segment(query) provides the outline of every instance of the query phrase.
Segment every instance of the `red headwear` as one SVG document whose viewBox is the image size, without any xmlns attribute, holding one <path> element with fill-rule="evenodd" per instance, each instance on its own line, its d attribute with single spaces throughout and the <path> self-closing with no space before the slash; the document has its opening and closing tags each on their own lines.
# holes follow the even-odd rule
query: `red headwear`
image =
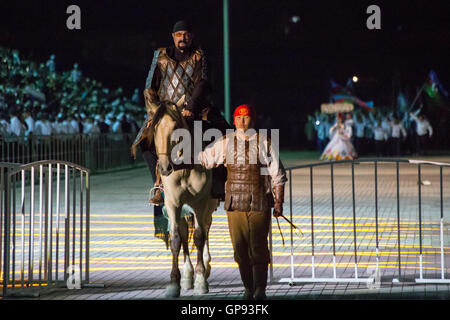
<svg viewBox="0 0 450 320">
<path fill-rule="evenodd" d="M 234 118 L 236 118 L 238 116 L 250 116 L 254 122 L 256 115 L 256 114 L 254 110 L 250 106 L 246 104 L 242 104 L 236 108 L 234 114 Z M 235 122 L 233 119 L 233 124 L 235 124 Z"/>
</svg>

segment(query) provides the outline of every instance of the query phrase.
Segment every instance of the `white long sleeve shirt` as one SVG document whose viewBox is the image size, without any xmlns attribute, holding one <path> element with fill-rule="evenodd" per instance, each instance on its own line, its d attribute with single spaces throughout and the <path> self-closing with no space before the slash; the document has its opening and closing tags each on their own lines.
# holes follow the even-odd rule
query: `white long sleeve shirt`
<svg viewBox="0 0 450 320">
<path fill-rule="evenodd" d="M 73 129 L 72 130 L 74 134 L 76 134 L 80 133 L 79 131 L 79 127 L 78 123 L 75 119 L 71 119 L 73 120 L 70 120 L 70 123 Z"/>
<path fill-rule="evenodd" d="M 55 121 L 51 123 L 52 128 L 52 132 L 57 135 L 61 134 L 60 124 L 56 121 Z"/>
<path fill-rule="evenodd" d="M 51 123 L 47 120 L 37 120 L 35 124 L 35 132 L 34 130 L 35 135 L 51 135 L 52 133 L 52 127 Z"/>
<path fill-rule="evenodd" d="M 10 136 L 10 124 L 4 119 L 0 119 L 0 133 L 3 137 L 7 137 Z"/>
<path fill-rule="evenodd" d="M 356 121 L 354 122 L 355 132 L 355 136 L 358 138 L 362 138 L 364 137 L 366 124 L 365 121 L 361 121 L 361 122 Z"/>
<path fill-rule="evenodd" d="M 10 120 L 10 131 L 12 135 L 19 136 L 23 136 L 25 133 L 26 129 L 25 127 L 16 116 L 12 116 Z"/>
<path fill-rule="evenodd" d="M 401 138 L 403 135 L 403 138 L 406 138 L 407 134 L 405 129 L 402 124 L 398 123 L 399 124 L 392 124 L 391 128 L 392 138 Z"/>
<path fill-rule="evenodd" d="M 244 164 L 245 158 L 245 145 L 244 141 L 240 135 L 232 132 L 215 141 L 213 145 L 208 146 L 203 152 L 200 152 L 197 158 L 206 169 L 211 169 L 222 164 L 226 165 L 234 160 L 234 153 L 232 149 L 234 146 L 234 137 L 237 136 L 237 145 L 236 160 L 238 164 L 240 163 Z M 259 149 L 257 145 L 257 134 L 249 135 L 249 162 L 257 164 L 258 150 L 260 150 L 260 163 L 267 165 L 267 173 L 271 176 L 272 186 L 284 185 L 287 180 L 284 168 L 278 155 L 273 149 L 271 145 L 268 151 L 268 141 L 261 133 L 259 139 Z"/>
<path fill-rule="evenodd" d="M 83 125 L 84 129 L 84 133 L 87 134 L 99 134 L 100 132 L 100 130 L 97 125 L 93 123 L 85 122 Z"/>
<path fill-rule="evenodd" d="M 335 134 L 339 132 L 347 139 L 351 139 L 352 135 L 353 135 L 353 131 L 351 126 L 348 126 L 344 124 L 343 127 L 339 128 L 337 123 L 333 125 L 329 130 L 330 137 L 334 137 Z"/>
<path fill-rule="evenodd" d="M 391 121 L 390 121 L 386 119 L 385 118 L 382 122 L 382 126 L 386 133 L 388 137 L 388 138 L 392 136 L 392 125 Z"/>
<path fill-rule="evenodd" d="M 418 136 L 422 136 L 427 134 L 428 133 L 430 137 L 433 135 L 433 131 L 432 127 L 428 121 L 424 119 L 423 120 L 419 120 L 415 114 L 411 114 L 411 116 L 416 123 L 416 132 Z"/>
<path fill-rule="evenodd" d="M 379 141 L 384 141 L 388 139 L 388 135 L 385 130 L 384 128 L 380 127 L 374 127 L 373 130 L 374 136 L 374 140 Z"/>
<path fill-rule="evenodd" d="M 64 131 L 65 134 L 77 134 L 78 132 L 78 130 L 72 126 L 71 122 L 67 120 L 64 120 L 62 123 L 62 127 Z"/>
<path fill-rule="evenodd" d="M 25 135 L 33 134 L 32 133 L 34 132 L 35 124 L 34 119 L 30 116 L 29 116 L 24 119 L 28 127 L 26 130 Z"/>
</svg>

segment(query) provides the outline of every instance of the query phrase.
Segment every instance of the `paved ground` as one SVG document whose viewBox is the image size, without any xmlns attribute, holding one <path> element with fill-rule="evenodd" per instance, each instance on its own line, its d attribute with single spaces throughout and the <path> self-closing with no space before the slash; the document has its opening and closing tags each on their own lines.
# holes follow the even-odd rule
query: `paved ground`
<svg viewBox="0 0 450 320">
<path fill-rule="evenodd" d="M 419 256 L 422 250 L 422 278 L 441 278 L 439 169 L 429 166 L 422 167 L 422 181 L 430 181 L 421 186 L 421 225 L 419 225 L 417 166 L 400 164 L 399 202 L 397 202 L 396 167 L 391 164 L 380 164 L 378 168 L 378 214 L 375 210 L 374 165 L 360 164 L 354 167 L 355 177 L 352 189 L 351 165 L 334 165 L 334 212 L 332 205 L 330 166 L 316 167 L 313 172 L 313 212 L 314 230 L 311 229 L 311 194 L 309 169 L 292 170 L 292 220 L 303 232 L 303 237 L 293 232 L 291 252 L 291 231 L 289 223 L 279 220 L 286 245 L 282 245 L 282 237 L 273 219 L 273 272 L 267 292 L 270 299 L 401 298 L 450 298 L 449 284 L 418 284 L 413 281 L 420 276 Z M 171 256 L 163 241 L 154 237 L 152 208 L 147 204 L 147 194 L 151 179 L 145 167 L 112 173 L 91 176 L 91 214 L 90 279 L 92 283 L 105 284 L 105 288 L 84 288 L 80 290 L 55 289 L 42 292 L 40 298 L 49 300 L 163 299 L 170 272 Z M 200 296 L 194 295 L 192 290 L 182 291 L 182 299 L 240 299 L 243 289 L 233 255 L 225 213 L 221 204 L 214 214 L 210 237 L 210 248 L 212 259 L 212 269 L 209 281 L 210 293 Z M 448 227 L 450 220 L 450 168 L 444 170 L 443 200 L 444 216 L 442 227 L 445 277 L 450 280 L 450 240 Z M 378 264 L 381 276 L 379 286 L 369 288 L 365 282 L 353 283 L 357 270 L 357 279 L 368 279 Z M 297 160 L 294 153 L 284 158 L 285 167 L 314 162 L 313 158 Z M 307 282 L 312 276 L 312 250 L 314 250 L 314 274 L 316 278 L 328 278 L 328 282 Z M 285 215 L 290 216 L 289 186 L 286 191 Z M 426 159 L 450 163 L 450 157 L 436 157 Z M 333 277 L 351 279 L 343 282 L 331 282 Z M 392 283 L 393 278 L 399 278 L 401 283 Z M 397 240 L 400 225 L 400 246 Z M 191 260 L 195 261 L 195 250 Z M 400 257 L 400 278 L 399 273 L 399 253 Z M 353 189 L 355 204 L 353 208 Z"/>
</svg>

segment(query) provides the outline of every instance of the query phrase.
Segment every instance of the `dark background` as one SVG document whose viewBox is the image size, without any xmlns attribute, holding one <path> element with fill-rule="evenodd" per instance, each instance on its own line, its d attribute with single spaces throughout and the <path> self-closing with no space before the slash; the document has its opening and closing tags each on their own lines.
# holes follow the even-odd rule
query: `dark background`
<svg viewBox="0 0 450 320">
<path fill-rule="evenodd" d="M 320 108 L 320 104 L 329 100 L 330 78 L 342 84 L 355 74 L 360 80 L 355 87 L 356 93 L 361 99 L 375 101 L 375 107 L 395 108 L 397 92 L 402 89 L 411 99 L 425 80 L 430 69 L 434 69 L 446 88 L 450 90 L 449 67 L 449 11 L 445 1 L 245 1 L 229 0 L 231 83 L 231 109 L 243 102 L 254 103 L 259 113 L 274 120 L 274 127 L 283 126 L 288 122 L 300 127 L 308 114 Z M 129 97 L 135 88 L 143 89 L 154 49 L 171 44 L 171 30 L 175 21 L 185 18 L 193 22 L 197 39 L 209 56 L 210 77 L 214 90 L 214 102 L 223 109 L 223 62 L 222 1 L 205 0 L 173 1 L 59 1 L 3 1 L 0 5 L 0 46 L 19 49 L 21 56 L 44 63 L 52 52 L 56 55 L 57 71 L 72 69 L 73 63 L 77 61 L 84 75 L 99 80 L 109 88 L 123 87 Z M 66 27 L 66 7 L 75 3 L 81 7 L 81 30 L 70 31 Z M 373 3 L 381 7 L 381 30 L 367 30 L 367 7 Z M 295 24 L 290 20 L 295 14 L 301 20 Z"/>
</svg>

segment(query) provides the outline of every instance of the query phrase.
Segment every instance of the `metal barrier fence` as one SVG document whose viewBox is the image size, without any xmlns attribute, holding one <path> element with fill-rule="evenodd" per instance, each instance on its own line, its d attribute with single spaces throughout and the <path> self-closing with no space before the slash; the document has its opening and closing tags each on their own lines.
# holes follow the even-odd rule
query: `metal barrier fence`
<svg viewBox="0 0 450 320">
<path fill-rule="evenodd" d="M 1 222 L 0 258 L 1 266 L 0 275 L 3 296 L 37 296 L 43 289 L 59 287 L 79 288 L 89 284 L 89 249 L 90 201 L 89 170 L 70 162 L 50 160 L 23 165 L 7 163 L 0 163 L 1 175 Z"/>
<path fill-rule="evenodd" d="M 90 134 L 60 135 L 42 136 L 34 135 L 26 137 L 9 137 L 0 139 L 0 162 L 23 163 L 29 163 L 46 159 L 55 160 L 67 161 L 78 164 L 89 169 L 93 172 L 127 166 L 135 166 L 142 158 L 139 154 L 136 158 L 137 162 L 131 157 L 130 148 L 133 142 L 134 134 Z"/>
<path fill-rule="evenodd" d="M 323 162 L 292 167 L 287 169 L 289 181 L 289 219 L 303 231 L 303 237 L 293 232 L 296 230 L 290 227 L 290 248 L 289 257 L 290 277 L 282 278 L 278 281 L 292 285 L 297 282 L 354 282 L 371 283 L 382 278 L 387 279 L 395 283 L 404 282 L 450 284 L 450 280 L 446 272 L 446 265 L 450 265 L 448 223 L 444 220 L 450 216 L 443 214 L 450 206 L 450 184 L 444 184 L 444 177 L 449 177 L 449 170 L 444 176 L 444 170 L 449 168 L 450 164 L 426 161 L 386 158 Z M 269 239 L 272 248 L 275 236 L 275 231 Z M 360 268 L 367 268 L 366 277 Z M 273 278 L 273 266 L 269 275 Z"/>
</svg>

